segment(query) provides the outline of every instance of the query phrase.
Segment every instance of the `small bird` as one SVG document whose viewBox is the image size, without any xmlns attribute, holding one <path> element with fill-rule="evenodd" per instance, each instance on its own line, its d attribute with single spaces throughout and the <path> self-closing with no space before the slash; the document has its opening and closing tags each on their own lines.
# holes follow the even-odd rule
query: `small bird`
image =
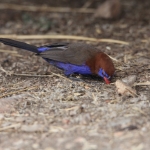
<svg viewBox="0 0 150 150">
<path fill-rule="evenodd" d="M 38 47 L 22 42 L 17 41 L 10 39 L 4 38 L 0 38 L 0 42 L 4 43 L 3 44 L 23 49 L 29 51 L 33 52 L 40 56 L 52 65 L 53 65 L 58 68 L 64 70 L 64 74 L 68 77 L 72 74 L 91 75 L 97 75 L 101 77 L 105 80 L 106 84 L 110 84 L 110 79 L 113 75 L 115 71 L 115 68 L 113 63 L 109 56 L 102 52 L 97 48 L 92 45 L 83 43 L 57 43 L 49 45 L 46 45 Z"/>
</svg>

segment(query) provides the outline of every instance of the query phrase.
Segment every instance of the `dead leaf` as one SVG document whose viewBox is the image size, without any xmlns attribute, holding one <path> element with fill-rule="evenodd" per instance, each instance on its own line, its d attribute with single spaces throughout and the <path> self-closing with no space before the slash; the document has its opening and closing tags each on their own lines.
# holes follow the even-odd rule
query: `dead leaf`
<svg viewBox="0 0 150 150">
<path fill-rule="evenodd" d="M 118 18 L 120 15 L 122 10 L 120 2 L 120 0 L 108 0 L 106 1 L 101 5 L 98 7 L 94 15 L 94 17 L 99 17 L 103 18 L 108 19 Z"/>
<path fill-rule="evenodd" d="M 134 84 L 136 80 L 136 77 L 138 76 L 134 75 L 130 75 L 130 76 L 123 78 L 122 81 L 127 85 L 132 87 Z"/>
<path fill-rule="evenodd" d="M 117 80 L 115 83 L 117 90 L 118 93 L 124 96 L 127 95 L 125 96 L 130 96 L 134 97 L 137 96 L 136 90 L 131 87 L 127 85 L 123 82 L 121 80 Z"/>
</svg>

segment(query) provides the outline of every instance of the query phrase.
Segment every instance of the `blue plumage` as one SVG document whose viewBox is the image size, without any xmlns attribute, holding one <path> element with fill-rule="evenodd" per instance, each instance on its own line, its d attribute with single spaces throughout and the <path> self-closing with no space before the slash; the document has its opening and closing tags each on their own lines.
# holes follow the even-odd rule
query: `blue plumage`
<svg viewBox="0 0 150 150">
<path fill-rule="evenodd" d="M 75 65 L 68 63 L 64 63 L 51 60 L 48 60 L 47 58 L 47 60 L 50 64 L 55 66 L 60 69 L 64 70 L 64 74 L 67 76 L 71 76 L 69 75 L 76 73 L 74 74 L 79 74 L 88 75 L 92 74 L 89 67 L 86 65 Z"/>
<path fill-rule="evenodd" d="M 49 47 L 45 47 L 41 46 L 43 47 L 38 47 L 38 50 L 40 53 L 50 49 Z"/>
<path fill-rule="evenodd" d="M 92 74 L 89 67 L 88 66 L 83 64 L 84 65 L 76 65 L 68 63 L 65 63 L 61 62 L 48 59 L 44 59 L 51 64 L 51 65 L 56 66 L 56 67 L 65 71 L 64 74 L 67 76 L 71 76 L 69 75 L 76 73 L 74 74 L 79 74 L 88 75 Z M 43 47 L 38 47 L 38 51 L 40 52 L 44 52 L 44 51 L 52 49 L 51 48 L 51 46 L 47 47 L 45 47 L 41 46 Z"/>
</svg>

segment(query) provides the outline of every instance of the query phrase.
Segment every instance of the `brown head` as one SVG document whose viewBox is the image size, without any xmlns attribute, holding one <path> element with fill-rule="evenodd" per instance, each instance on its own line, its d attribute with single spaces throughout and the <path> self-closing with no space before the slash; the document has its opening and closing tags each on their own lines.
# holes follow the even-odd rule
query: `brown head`
<svg viewBox="0 0 150 150">
<path fill-rule="evenodd" d="M 115 68 L 113 63 L 109 56 L 102 52 L 99 52 L 95 54 L 95 56 L 88 60 L 86 63 L 90 68 L 92 73 L 102 77 L 108 85 L 110 83 L 109 79 L 112 77 L 115 71 Z"/>
</svg>

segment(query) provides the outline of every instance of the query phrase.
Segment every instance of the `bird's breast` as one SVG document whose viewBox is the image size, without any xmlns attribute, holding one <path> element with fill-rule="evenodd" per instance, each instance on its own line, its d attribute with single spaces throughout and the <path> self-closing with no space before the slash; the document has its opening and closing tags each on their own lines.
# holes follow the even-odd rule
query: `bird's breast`
<svg viewBox="0 0 150 150">
<path fill-rule="evenodd" d="M 46 59 L 49 63 L 55 66 L 60 69 L 64 70 L 66 75 L 75 74 L 73 73 L 87 75 L 89 74 L 92 74 L 90 68 L 86 65 L 85 64 L 81 65 L 75 65 L 73 64 L 60 62 Z"/>
</svg>

